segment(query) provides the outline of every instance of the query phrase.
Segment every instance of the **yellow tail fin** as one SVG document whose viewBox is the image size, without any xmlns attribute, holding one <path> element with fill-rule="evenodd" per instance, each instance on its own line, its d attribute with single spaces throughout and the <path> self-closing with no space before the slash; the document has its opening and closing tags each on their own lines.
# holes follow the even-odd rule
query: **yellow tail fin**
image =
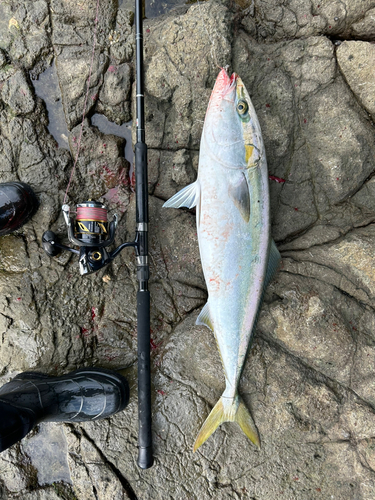
<svg viewBox="0 0 375 500">
<path fill-rule="evenodd" d="M 234 421 L 238 423 L 245 434 L 257 447 L 260 447 L 260 440 L 258 432 L 254 422 L 248 410 L 239 395 L 232 398 L 221 397 L 214 407 L 201 428 L 194 444 L 194 453 L 223 422 Z"/>
</svg>

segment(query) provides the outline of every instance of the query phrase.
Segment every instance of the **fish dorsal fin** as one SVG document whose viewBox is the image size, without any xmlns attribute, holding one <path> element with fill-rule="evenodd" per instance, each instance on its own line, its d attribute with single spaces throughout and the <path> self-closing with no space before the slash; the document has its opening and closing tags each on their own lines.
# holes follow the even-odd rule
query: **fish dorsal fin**
<svg viewBox="0 0 375 500">
<path fill-rule="evenodd" d="M 193 183 L 188 185 L 178 192 L 163 204 L 163 207 L 168 208 L 170 207 L 177 208 L 183 207 L 192 208 L 196 206 L 198 202 L 200 194 L 200 185 L 198 180 Z"/>
<path fill-rule="evenodd" d="M 207 326 L 213 333 L 214 329 L 213 322 L 211 316 L 209 306 L 209 302 L 207 302 L 201 311 L 196 321 L 196 325 L 202 325 Z"/>
<path fill-rule="evenodd" d="M 228 189 L 228 193 L 233 202 L 237 208 L 240 212 L 245 222 L 248 223 L 250 218 L 250 195 L 248 183 L 245 174 L 241 171 L 241 176 L 235 180 L 237 182 L 230 183 Z"/>
</svg>

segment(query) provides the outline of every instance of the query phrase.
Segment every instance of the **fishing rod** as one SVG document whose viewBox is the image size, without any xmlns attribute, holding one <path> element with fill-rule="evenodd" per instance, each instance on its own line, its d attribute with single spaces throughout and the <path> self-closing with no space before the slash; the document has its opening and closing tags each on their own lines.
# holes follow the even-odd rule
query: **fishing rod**
<svg viewBox="0 0 375 500">
<path fill-rule="evenodd" d="M 153 462 L 151 420 L 151 384 L 150 361 L 150 293 L 148 289 L 149 272 L 148 251 L 148 186 L 147 163 L 147 146 L 145 142 L 145 137 L 143 63 L 143 23 L 142 0 L 135 0 L 136 52 L 136 135 L 137 141 L 135 145 L 136 210 L 136 231 L 138 243 L 137 264 L 137 277 L 139 286 L 137 294 L 137 321 L 138 359 L 138 399 L 139 433 L 138 439 L 139 445 L 139 453 L 137 462 L 140 468 L 146 469 L 152 466 Z"/>
<path fill-rule="evenodd" d="M 137 278 L 138 282 L 137 301 L 138 374 L 138 380 L 139 452 L 137 462 L 139 467 L 143 469 L 150 468 L 153 464 L 151 421 L 151 384 L 150 361 L 150 293 L 148 288 L 149 274 L 148 241 L 148 186 L 147 163 L 147 147 L 145 140 L 143 63 L 143 35 L 142 0 L 135 0 L 136 52 L 136 135 L 137 141 L 135 145 L 136 213 L 136 235 L 134 241 L 123 243 L 110 253 L 107 248 L 114 242 L 117 225 L 117 215 L 109 222 L 106 206 L 94 200 L 89 200 L 76 205 L 75 218 L 71 216 L 70 208 L 66 201 L 69 188 L 78 160 L 92 68 L 95 50 L 99 0 L 98 0 L 95 22 L 94 42 L 81 128 L 76 157 L 64 199 L 62 209 L 69 240 L 74 246 L 78 246 L 79 250 L 60 243 L 56 234 L 50 230 L 45 231 L 42 237 L 43 248 L 50 257 L 57 256 L 63 249 L 79 256 L 80 275 L 87 275 L 98 271 L 108 264 L 126 247 L 134 247 L 136 252 Z"/>
</svg>

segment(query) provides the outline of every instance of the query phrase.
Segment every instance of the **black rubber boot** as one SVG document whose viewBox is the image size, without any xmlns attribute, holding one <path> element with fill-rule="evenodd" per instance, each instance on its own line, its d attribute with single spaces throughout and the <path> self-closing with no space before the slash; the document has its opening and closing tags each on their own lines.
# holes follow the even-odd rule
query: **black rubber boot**
<svg viewBox="0 0 375 500">
<path fill-rule="evenodd" d="M 19 228 L 29 220 L 34 215 L 38 208 L 39 204 L 35 194 L 29 185 L 21 182 L 9 182 L 5 183 L 0 183 L 0 236 L 8 234 Z"/>
<path fill-rule="evenodd" d="M 3 451 L 24 437 L 37 424 L 41 422 L 80 422 L 97 420 L 108 417 L 122 410 L 127 406 L 129 399 L 129 387 L 125 378 L 116 372 L 99 368 L 84 368 L 60 377 L 52 377 L 38 373 L 27 372 L 18 375 L 0 389 L 0 451 Z"/>
</svg>

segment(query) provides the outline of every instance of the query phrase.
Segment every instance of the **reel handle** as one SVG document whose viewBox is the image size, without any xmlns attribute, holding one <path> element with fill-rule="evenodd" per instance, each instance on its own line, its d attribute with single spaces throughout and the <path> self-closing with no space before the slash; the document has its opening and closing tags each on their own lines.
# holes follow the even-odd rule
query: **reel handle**
<svg viewBox="0 0 375 500">
<path fill-rule="evenodd" d="M 52 230 L 48 230 L 43 233 L 42 238 L 42 243 L 44 251 L 51 257 L 55 257 L 63 250 L 69 251 L 76 254 L 79 254 L 79 251 L 75 249 L 69 247 L 60 243 L 58 237 Z"/>
</svg>

